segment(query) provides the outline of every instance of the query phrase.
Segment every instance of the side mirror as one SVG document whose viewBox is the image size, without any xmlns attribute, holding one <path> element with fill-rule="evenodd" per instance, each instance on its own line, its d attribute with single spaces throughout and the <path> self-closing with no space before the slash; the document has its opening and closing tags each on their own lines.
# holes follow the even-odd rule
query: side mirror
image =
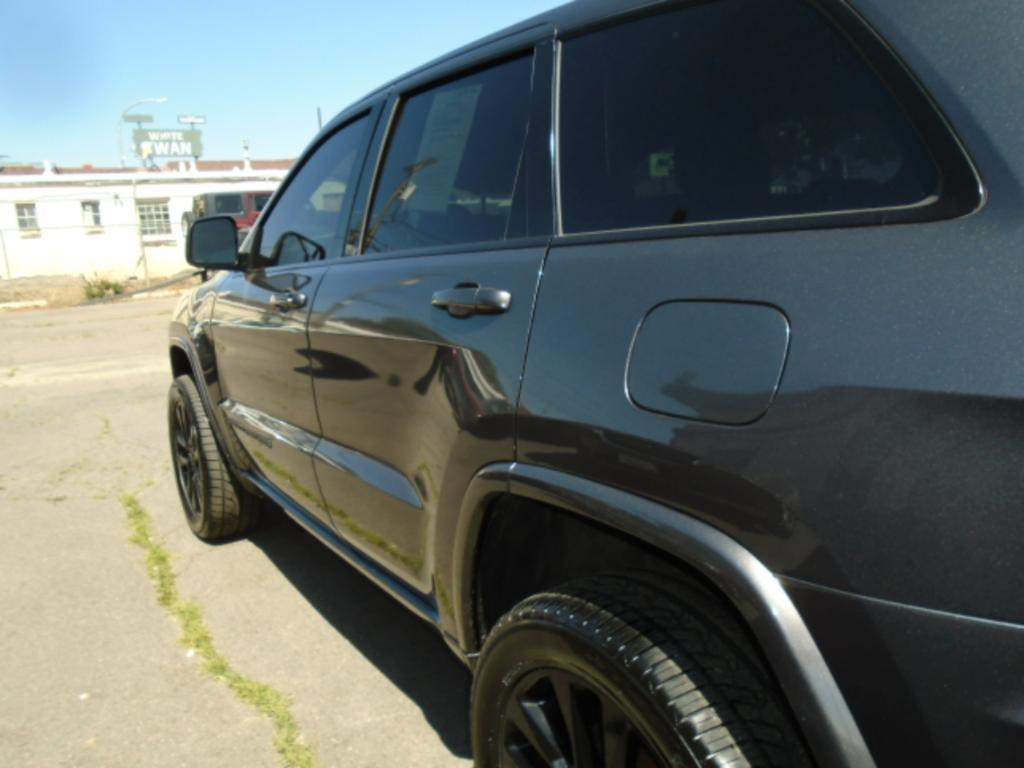
<svg viewBox="0 0 1024 768">
<path fill-rule="evenodd" d="M 243 268 L 240 262 L 238 248 L 238 233 L 236 224 L 232 216 L 215 216 L 195 220 L 189 230 L 186 242 L 186 259 L 189 264 L 205 270 L 239 270 Z"/>
</svg>

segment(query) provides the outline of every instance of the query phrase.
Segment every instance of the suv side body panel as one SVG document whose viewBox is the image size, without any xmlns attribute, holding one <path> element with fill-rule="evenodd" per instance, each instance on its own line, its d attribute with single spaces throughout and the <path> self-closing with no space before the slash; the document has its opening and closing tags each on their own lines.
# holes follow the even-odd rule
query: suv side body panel
<svg viewBox="0 0 1024 768">
<path fill-rule="evenodd" d="M 1015 0 L 987 0 L 983 12 L 955 0 L 857 0 L 857 9 L 899 52 L 968 148 L 990 194 L 985 206 L 968 217 L 930 223 L 700 235 L 672 230 L 560 237 L 518 248 L 372 257 L 323 265 L 330 269 L 310 315 L 310 360 L 319 411 L 283 414 L 324 436 L 309 463 L 311 487 L 325 489 L 327 518 L 358 554 L 354 557 L 325 526 L 313 531 L 380 582 L 399 574 L 398 597 L 472 654 L 472 545 L 488 501 L 511 489 L 529 496 L 535 479 L 566 479 L 537 498 L 584 515 L 621 496 L 720 533 L 773 572 L 824 656 L 878 764 L 1013 764 L 1024 749 L 1019 682 L 1024 676 L 1024 609 L 1019 598 L 1024 485 L 1020 484 L 1024 327 L 1021 321 L 1024 152 L 1021 39 L 1024 21 Z M 627 379 L 637 329 L 654 308 L 678 302 L 771 307 L 785 318 L 789 333 L 784 372 L 765 414 L 749 423 L 709 423 L 642 409 L 630 400 Z M 208 333 L 214 295 L 208 291 L 171 326 L 175 345 L 186 346 L 215 406 L 228 397 Z M 513 290 L 512 311 L 504 317 L 457 319 L 429 306 L 432 293 L 467 279 Z M 603 2 L 572 5 L 513 28 L 523 40 L 536 41 L 539 22 L 576 32 L 650 4 Z M 501 34 L 412 74 L 402 88 L 514 49 Z M 658 375 L 686 381 L 686 361 L 667 357 Z M 786 685 L 795 711 L 814 717 L 809 695 Z M 569 502 L 576 485 L 606 489 L 588 501 Z M 713 562 L 679 556 L 714 579 Z M 846 751 L 851 732 L 821 736 Z M 210 413 L 228 430 L 220 407 Z"/>
<path fill-rule="evenodd" d="M 855 228 L 697 236 L 668 230 L 556 238 L 545 265 L 519 411 L 518 461 L 579 476 L 653 499 L 729 534 L 781 577 L 827 657 L 879 764 L 974 765 L 982 753 L 994 764 L 1013 765 L 1024 737 L 1018 714 L 1024 645 L 1024 608 L 1018 599 L 1024 535 L 1021 434 L 1024 361 L 1015 351 L 1024 346 L 1021 199 L 1023 106 L 1019 94 L 1019 42 L 1023 21 L 1017 5 L 994 1 L 983 14 L 959 3 L 869 2 L 856 4 L 913 68 L 969 149 L 990 194 L 983 209 L 949 221 Z M 634 331 L 653 306 L 679 300 L 765 303 L 782 309 L 791 325 L 790 349 L 779 392 L 765 416 L 747 427 L 722 426 L 646 412 L 629 402 L 624 383 Z M 669 360 L 682 380 L 688 375 L 686 360 Z M 979 672 L 998 659 L 1000 675 Z"/>
<path fill-rule="evenodd" d="M 504 242 L 351 255 L 331 265 L 313 308 L 309 326 L 310 352 L 323 438 L 316 451 L 316 472 L 337 532 L 353 546 L 423 594 L 435 595 L 446 626 L 452 622 L 451 583 L 446 581 L 456 514 L 472 477 L 487 464 L 514 460 L 514 418 L 534 301 L 551 226 L 549 141 L 551 64 L 550 30 L 537 28 L 424 72 L 402 86 L 404 93 L 468 72 L 483 71 L 512 54 L 530 54 L 530 115 L 537 122 L 525 132 L 525 177 L 543 186 L 540 211 L 529 211 L 538 234 Z M 432 304 L 434 296 L 468 284 L 508 292 L 512 302 L 505 311 L 462 316 Z"/>
<path fill-rule="evenodd" d="M 777 573 L 841 590 L 948 611 L 1021 622 L 1024 617 L 1016 592 L 1024 524 L 1024 489 L 1018 479 L 1024 448 L 1017 439 L 1024 360 L 1004 352 L 1024 344 L 1017 297 L 1024 294 L 1024 278 L 1017 267 L 1013 231 L 1005 232 L 1006 250 L 986 253 L 985 271 L 977 269 L 979 229 L 991 244 L 1000 228 L 985 213 L 967 220 L 918 225 L 583 245 L 554 245 L 546 263 L 522 393 L 518 459 L 595 479 L 647 496 L 711 522 L 753 550 Z M 786 369 L 774 403 L 761 420 L 742 428 L 695 422 L 641 410 L 630 401 L 623 385 L 634 331 L 651 307 L 673 300 L 727 300 L 782 307 L 793 329 Z M 677 360 L 677 376 L 685 377 L 689 360 Z M 926 277 L 933 295 L 921 297 L 921 282 Z M 584 351 L 569 358 L 565 349 Z"/>
</svg>

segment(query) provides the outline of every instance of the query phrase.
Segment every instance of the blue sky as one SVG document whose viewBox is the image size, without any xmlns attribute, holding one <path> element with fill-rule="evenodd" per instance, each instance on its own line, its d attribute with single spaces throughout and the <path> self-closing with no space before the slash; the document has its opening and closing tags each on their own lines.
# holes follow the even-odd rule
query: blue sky
<svg viewBox="0 0 1024 768">
<path fill-rule="evenodd" d="M 247 2 L 114 0 L 34 0 L 26 2 L 0 1 L 0 29 L 4 29 L 4 44 L 0 48 L 0 154 L 6 163 L 51 160 L 60 165 L 118 165 L 117 129 L 121 112 L 131 103 L 144 97 L 167 97 L 167 103 L 137 108 L 155 117 L 154 128 L 178 128 L 178 114 L 200 114 L 208 118 L 203 130 L 204 159 L 241 158 L 241 139 L 248 138 L 253 158 L 295 157 L 317 131 L 316 108 L 321 107 L 325 122 L 343 107 L 380 84 L 432 58 L 510 24 L 561 4 L 561 0 L 470 1 L 466 0 L 346 0 L 315 2 L 307 0 L 251 0 Z M 127 148 L 132 126 L 123 127 Z"/>
</svg>

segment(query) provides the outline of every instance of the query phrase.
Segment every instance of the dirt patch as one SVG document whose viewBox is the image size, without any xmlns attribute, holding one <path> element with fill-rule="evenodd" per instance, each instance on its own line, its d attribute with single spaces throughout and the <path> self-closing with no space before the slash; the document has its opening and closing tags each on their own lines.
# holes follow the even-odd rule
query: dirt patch
<svg viewBox="0 0 1024 768">
<path fill-rule="evenodd" d="M 67 307 L 85 303 L 87 282 L 82 276 L 38 276 L 0 280 L 0 312 L 4 311 L 4 304 L 19 302 L 47 302 L 42 305 L 6 308 L 10 311 L 25 311 L 37 308 Z M 190 289 L 199 283 L 199 278 L 192 278 L 167 286 L 164 280 L 151 280 L 151 287 L 155 291 L 179 293 Z M 125 299 L 130 294 L 148 289 L 145 281 L 128 279 L 123 283 Z"/>
<path fill-rule="evenodd" d="M 81 277 L 67 276 L 47 276 L 19 278 L 0 281 L 0 304 L 12 302 L 46 301 L 48 306 L 70 306 L 83 302 L 85 281 Z"/>
</svg>

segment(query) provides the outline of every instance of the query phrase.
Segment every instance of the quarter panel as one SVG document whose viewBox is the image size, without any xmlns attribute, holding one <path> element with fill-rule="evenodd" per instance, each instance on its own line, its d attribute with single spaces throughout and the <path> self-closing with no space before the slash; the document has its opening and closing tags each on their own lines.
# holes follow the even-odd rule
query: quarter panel
<svg viewBox="0 0 1024 768">
<path fill-rule="evenodd" d="M 1010 352 L 1024 344 L 1019 297 L 1024 294 L 1019 228 L 985 212 L 966 219 L 920 225 L 553 246 L 541 285 L 519 412 L 519 459 L 596 480 L 652 498 L 711 523 L 743 543 L 776 572 L 847 591 L 968 614 L 1011 620 L 1024 616 L 1015 588 L 1022 564 L 1024 487 L 1021 483 L 1024 359 Z M 761 420 L 745 428 L 703 424 L 642 411 L 629 401 L 622 384 L 633 330 L 651 307 L 673 300 L 727 300 L 770 304 L 784 310 L 792 327 L 789 360 L 775 403 Z"/>
<path fill-rule="evenodd" d="M 229 272 L 219 272 L 210 279 L 182 297 L 175 311 L 170 330 L 172 344 L 178 344 L 187 354 L 209 417 L 215 426 L 214 431 L 221 449 L 235 468 L 246 469 L 250 466 L 249 458 L 237 441 L 230 439 L 233 431 L 225 415 L 217 405 L 221 400 L 221 385 L 217 358 L 212 336 L 212 327 L 218 292 L 223 282 L 231 277 Z"/>
<path fill-rule="evenodd" d="M 1021 716 L 1024 673 L 1024 627 L 863 598 L 784 579 L 785 588 L 802 613 L 817 644 L 821 648 L 879 766 L 1017 766 L 1024 751 L 1024 721 Z"/>
<path fill-rule="evenodd" d="M 975 4 L 951 0 L 855 0 L 854 6 L 897 52 L 940 105 L 941 110 L 958 133 L 979 168 L 989 194 L 988 205 L 1012 216 L 1018 216 L 1022 202 L 1021 181 L 1024 176 L 1024 134 L 1018 129 L 1024 116 L 1024 102 L 1018 85 L 1024 76 L 1024 59 L 1019 55 L 1020 41 L 1024 33 L 1024 19 L 1018 0 L 984 0 Z"/>
</svg>

